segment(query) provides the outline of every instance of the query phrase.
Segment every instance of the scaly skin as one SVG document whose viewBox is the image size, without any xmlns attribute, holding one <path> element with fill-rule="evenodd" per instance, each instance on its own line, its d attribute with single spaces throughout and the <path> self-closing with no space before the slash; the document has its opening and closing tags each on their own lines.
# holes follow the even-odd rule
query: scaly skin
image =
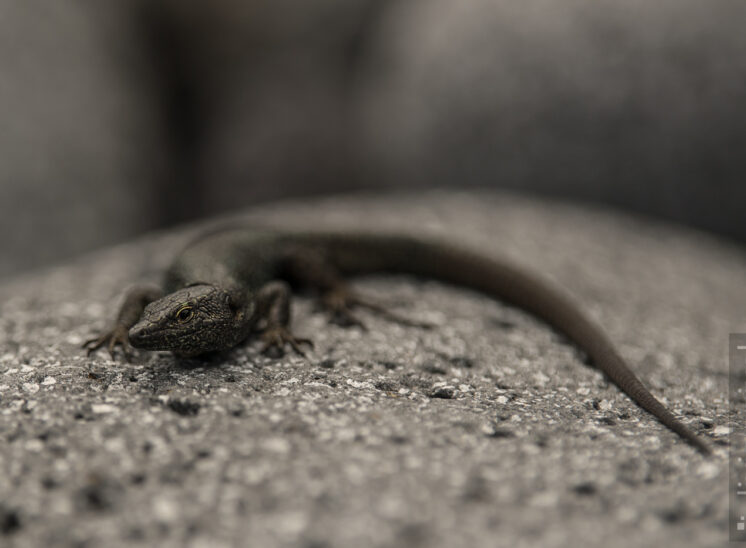
<svg viewBox="0 0 746 548">
<path fill-rule="evenodd" d="M 307 233 L 282 232 L 244 227 L 233 227 L 206 234 L 189 245 L 176 259 L 166 274 L 165 296 L 161 297 L 154 291 L 135 290 L 127 297 L 113 330 L 85 344 L 90 352 L 106 344 L 111 352 L 119 344 L 127 351 L 129 345 L 148 350 L 168 350 L 185 357 L 229 349 L 247 338 L 252 332 L 261 331 L 266 351 L 280 351 L 287 344 L 301 354 L 301 346 L 311 341 L 295 338 L 290 331 L 290 289 L 286 281 L 292 281 L 316 288 L 322 295 L 322 302 L 340 324 L 362 324 L 350 311 L 355 307 L 366 307 L 393 320 L 410 323 L 355 295 L 346 286 L 343 276 L 375 272 L 395 272 L 427 277 L 474 289 L 517 306 L 535 315 L 566 335 L 588 354 L 593 363 L 636 403 L 703 453 L 710 454 L 709 446 L 668 411 L 649 391 L 625 363 L 601 328 L 584 315 L 562 292 L 532 274 L 507 263 L 445 243 L 429 241 L 414 237 L 376 234 Z"/>
</svg>

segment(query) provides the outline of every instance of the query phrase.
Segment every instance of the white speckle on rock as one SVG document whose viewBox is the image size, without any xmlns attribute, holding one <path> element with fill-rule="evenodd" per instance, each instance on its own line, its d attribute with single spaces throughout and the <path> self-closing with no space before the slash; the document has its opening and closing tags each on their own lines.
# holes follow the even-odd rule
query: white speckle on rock
<svg viewBox="0 0 746 548">
<path fill-rule="evenodd" d="M 22 387 L 24 391 L 25 391 L 31 394 L 34 394 L 40 390 L 40 386 L 38 384 L 34 383 L 23 383 Z"/>
<path fill-rule="evenodd" d="M 44 442 L 39 439 L 36 438 L 28 440 L 24 444 L 24 448 L 28 451 L 38 453 L 44 450 Z"/>
<path fill-rule="evenodd" d="M 125 442 L 122 438 L 112 438 L 104 441 L 104 446 L 107 450 L 111 452 L 120 454 L 126 450 L 127 446 Z"/>
<path fill-rule="evenodd" d="M 104 305 L 100 303 L 96 302 L 92 303 L 85 307 L 84 312 L 87 315 L 93 317 L 99 317 L 103 315 L 105 311 Z"/>
<path fill-rule="evenodd" d="M 57 383 L 56 379 L 52 376 L 46 376 L 43 380 L 41 384 L 45 386 L 49 386 L 53 385 Z"/>
<path fill-rule="evenodd" d="M 697 469 L 697 475 L 698 475 L 706 479 L 713 479 L 717 477 L 721 471 L 722 467 L 716 463 L 712 462 L 702 462 Z"/>
<path fill-rule="evenodd" d="M 49 511 L 50 515 L 61 516 L 68 516 L 73 513 L 74 509 L 72 500 L 70 498 L 60 497 L 55 498 L 50 498 L 49 505 Z"/>
<path fill-rule="evenodd" d="M 371 383 L 364 381 L 356 381 L 352 379 L 347 379 L 346 384 L 353 387 L 354 388 L 361 389 L 368 388 L 372 388 L 372 387 Z"/>
<path fill-rule="evenodd" d="M 289 442 L 286 439 L 278 437 L 266 439 L 262 444 L 262 447 L 267 451 L 279 454 L 287 454 L 290 450 L 291 447 Z"/>
<path fill-rule="evenodd" d="M 602 410 L 606 411 L 610 410 L 613 406 L 613 403 L 608 400 L 604 399 L 599 404 L 599 409 Z"/>
<path fill-rule="evenodd" d="M 163 496 L 153 499 L 153 512 L 156 517 L 162 521 L 167 522 L 173 521 L 179 517 L 179 505 L 169 497 Z"/>
<path fill-rule="evenodd" d="M 546 384 L 551 380 L 548 376 L 541 372 L 538 372 L 533 375 L 533 381 L 537 384 L 542 386 Z"/>
<path fill-rule="evenodd" d="M 588 387 L 581 387 L 576 390 L 577 395 L 578 394 L 581 395 L 586 396 L 590 394 L 590 388 Z"/>
<path fill-rule="evenodd" d="M 730 427 L 722 425 L 718 426 L 713 429 L 713 434 L 717 436 L 724 436 L 729 435 L 731 431 Z"/>
<path fill-rule="evenodd" d="M 619 509 L 616 513 L 617 520 L 622 523 L 630 523 L 638 519 L 639 515 L 638 510 L 630 506 L 626 506 Z"/>
<path fill-rule="evenodd" d="M 549 491 L 545 491 L 534 496 L 530 499 L 529 504 L 534 507 L 539 508 L 550 508 L 556 506 L 559 498 L 556 492 Z"/>
<path fill-rule="evenodd" d="M 301 534 L 307 526 L 308 520 L 304 513 L 300 511 L 290 511 L 276 516 L 275 520 L 276 531 L 285 537 L 290 538 L 294 538 Z"/>
<path fill-rule="evenodd" d="M 304 387 L 315 387 L 326 388 L 330 388 L 330 386 L 326 384 L 319 382 L 308 382 L 303 384 Z"/>
<path fill-rule="evenodd" d="M 387 496 L 382 499 L 378 505 L 378 511 L 388 519 L 396 519 L 406 511 L 406 506 L 404 501 L 398 497 Z"/>
<path fill-rule="evenodd" d="M 219 541 L 212 537 L 197 537 L 190 542 L 189 546 L 192 548 L 227 548 L 231 545 L 225 542 Z"/>
<path fill-rule="evenodd" d="M 113 412 L 117 410 L 116 406 L 109 404 L 91 404 L 91 408 L 94 413 L 101 414 L 105 414 Z"/>
</svg>

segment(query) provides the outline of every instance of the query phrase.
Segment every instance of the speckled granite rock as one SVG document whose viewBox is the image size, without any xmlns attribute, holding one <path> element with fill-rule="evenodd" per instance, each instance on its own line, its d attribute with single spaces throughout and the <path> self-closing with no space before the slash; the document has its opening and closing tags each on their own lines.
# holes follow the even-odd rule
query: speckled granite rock
<svg viewBox="0 0 746 548">
<path fill-rule="evenodd" d="M 469 291 L 404 277 L 371 277 L 356 282 L 360 290 L 393 305 L 399 312 L 437 324 L 431 331 L 405 327 L 366 316 L 369 332 L 330 326 L 306 298 L 294 308 L 297 333 L 314 337 L 317 347 L 310 357 L 263 358 L 254 343 L 237 349 L 222 360 L 181 362 L 167 354 L 138 354 L 133 364 L 111 361 L 104 352 L 87 358 L 78 346 L 109 322 L 125 285 L 155 276 L 197 227 L 161 234 L 7 282 L 0 290 L 0 544 L 12 546 L 116 546 L 134 544 L 166 546 L 564 546 L 572 544 L 705 546 L 723 543 L 727 534 L 727 334 L 746 329 L 744 321 L 746 260 L 742 251 L 699 234 L 606 213 L 499 194 L 430 193 L 424 196 L 354 197 L 267 206 L 252 216 L 276 223 L 376 227 L 430 233 L 515 259 L 561 284 L 604 326 L 651 389 L 695 429 L 709 434 L 717 454 L 706 460 L 657 423 L 583 362 L 581 353 L 533 317 Z"/>
</svg>

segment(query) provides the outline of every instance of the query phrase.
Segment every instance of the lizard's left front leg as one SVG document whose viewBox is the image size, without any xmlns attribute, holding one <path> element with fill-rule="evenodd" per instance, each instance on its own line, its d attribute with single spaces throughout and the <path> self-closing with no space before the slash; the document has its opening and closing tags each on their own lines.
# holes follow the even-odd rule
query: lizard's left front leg
<svg viewBox="0 0 746 548">
<path fill-rule="evenodd" d="M 264 344 L 262 352 L 279 357 L 283 352 L 285 344 L 289 344 L 295 352 L 303 356 L 305 355 L 300 345 L 306 344 L 312 347 L 313 343 L 310 339 L 298 338 L 293 335 L 289 328 L 291 291 L 289 285 L 282 281 L 272 281 L 263 286 L 256 295 L 255 324 L 263 324 L 262 337 Z"/>
<path fill-rule="evenodd" d="M 129 329 L 138 321 L 146 305 L 164 295 L 160 288 L 148 286 L 139 286 L 131 289 L 126 295 L 113 326 L 98 337 L 86 341 L 82 346 L 86 350 L 88 355 L 100 348 L 106 346 L 112 358 L 115 359 L 114 350 L 117 346 L 121 347 L 126 360 L 129 361 L 131 353 L 128 334 Z"/>
</svg>

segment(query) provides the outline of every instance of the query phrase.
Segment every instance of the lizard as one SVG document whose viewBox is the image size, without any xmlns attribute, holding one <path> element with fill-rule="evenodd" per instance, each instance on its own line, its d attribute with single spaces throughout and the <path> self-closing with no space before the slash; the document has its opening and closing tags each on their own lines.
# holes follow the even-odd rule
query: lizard
<svg viewBox="0 0 746 548">
<path fill-rule="evenodd" d="M 176 257 L 166 271 L 163 288 L 136 286 L 127 293 L 112 328 L 82 345 L 89 353 L 106 345 L 113 358 L 115 349 L 119 346 L 128 360 L 132 347 L 154 351 L 170 351 L 180 357 L 189 358 L 228 350 L 258 332 L 263 340 L 263 352 L 280 355 L 287 346 L 304 356 L 303 345 L 312 346 L 312 340 L 296 337 L 290 329 L 292 284 L 314 288 L 320 294 L 321 302 L 337 323 L 363 326 L 353 309 L 366 308 L 396 321 L 417 325 L 353 291 L 347 281 L 348 277 L 363 274 L 391 272 L 429 278 L 475 290 L 529 312 L 560 332 L 581 349 L 595 366 L 638 405 L 705 455 L 712 453 L 708 444 L 674 416 L 646 387 L 626 363 L 602 328 L 585 314 L 563 290 L 525 268 L 454 243 L 412 235 L 375 233 L 313 232 L 252 227 L 239 225 L 210 231 L 190 242 Z"/>
</svg>

